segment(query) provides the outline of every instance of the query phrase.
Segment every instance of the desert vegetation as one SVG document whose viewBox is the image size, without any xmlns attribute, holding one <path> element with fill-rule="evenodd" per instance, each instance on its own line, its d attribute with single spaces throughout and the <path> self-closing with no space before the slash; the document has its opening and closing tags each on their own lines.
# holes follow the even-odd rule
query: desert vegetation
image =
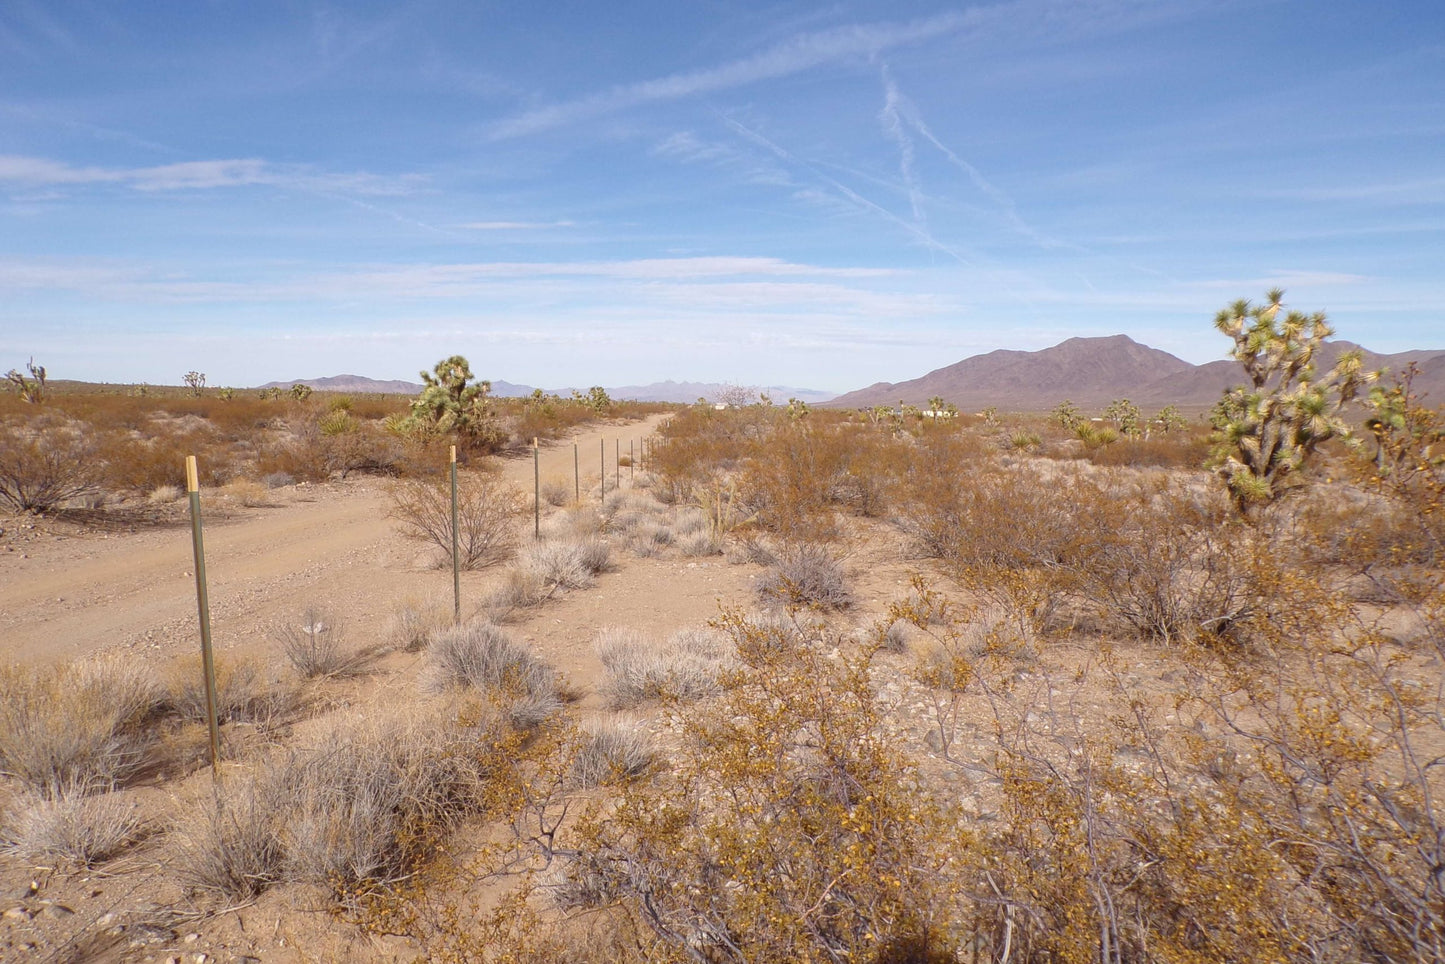
<svg viewBox="0 0 1445 964">
<path fill-rule="evenodd" d="M 1313 362 L 1330 332 L 1322 317 L 1285 314 L 1273 291 L 1260 307 L 1241 301 L 1219 316 L 1249 383 L 1196 420 L 1167 409 L 1153 418 L 1122 398 L 1096 416 L 1066 404 L 1044 415 L 877 409 L 859 412 L 764 404 L 679 407 L 620 489 L 551 487 L 535 537 L 511 492 L 476 466 L 465 473 L 481 601 L 461 619 L 436 600 L 401 599 L 382 634 L 396 661 L 367 704 L 333 616 L 309 611 L 276 631 L 292 666 L 285 676 L 241 661 L 226 666 L 227 776 L 214 786 L 198 768 L 195 693 L 115 663 L 8 672 L 0 715 L 0 764 L 9 788 L 2 834 L 11 853 L 96 865 L 142 848 L 183 874 L 192 899 L 216 910 L 284 888 L 319 889 L 341 928 L 405 937 L 418 957 L 445 960 L 1168 962 L 1445 960 L 1445 427 L 1405 371 L 1374 380 L 1346 359 L 1322 373 Z M 683 628 L 653 631 L 633 623 L 552 618 L 638 571 L 660 603 L 671 577 L 700 570 L 728 584 L 730 597 Z M 451 521 L 430 483 L 398 482 L 396 521 L 448 553 Z M 163 818 L 137 822 L 121 804 L 160 765 L 180 774 Z M 478 418 L 487 393 L 453 393 L 461 369 L 439 366 L 434 387 Z M 402 418 L 449 418 L 440 400 Z M 521 415 L 569 402 L 530 399 Z"/>
<path fill-rule="evenodd" d="M 142 515 L 171 500 L 150 497 L 183 489 L 185 456 L 197 455 L 203 486 L 247 483 L 266 488 L 366 474 L 432 478 L 447 460 L 449 445 L 460 444 L 463 462 L 561 436 L 571 429 L 604 417 L 632 419 L 657 407 L 588 396 L 569 398 L 538 393 L 523 399 L 492 399 L 488 382 L 474 380 L 465 358 L 453 357 L 439 362 L 419 397 L 319 393 L 304 391 L 209 389 L 198 372 L 181 388 L 90 386 L 46 381 L 44 367 L 31 364 L 31 376 L 9 372 L 10 391 L 0 394 L 0 509 L 35 513 L 108 508 L 121 514 Z"/>
</svg>

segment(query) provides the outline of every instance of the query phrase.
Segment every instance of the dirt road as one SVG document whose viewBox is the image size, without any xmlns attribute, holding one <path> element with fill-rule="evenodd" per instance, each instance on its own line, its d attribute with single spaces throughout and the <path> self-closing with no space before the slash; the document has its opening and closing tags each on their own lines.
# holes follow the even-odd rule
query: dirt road
<svg viewBox="0 0 1445 964">
<path fill-rule="evenodd" d="M 218 648 L 249 650 L 269 645 L 274 626 L 299 617 L 311 604 L 325 607 L 346 619 L 351 640 L 364 645 L 380 641 L 384 622 L 400 600 L 449 592 L 450 582 L 428 567 L 422 547 L 399 537 L 387 514 L 385 482 L 373 478 L 278 490 L 275 506 L 237 510 L 223 519 L 206 513 L 205 545 L 213 631 Z M 189 527 L 150 528 L 136 533 L 106 533 L 45 524 L 37 535 L 0 553 L 0 661 L 43 662 L 72 659 L 95 651 L 121 649 L 167 656 L 193 650 L 198 639 L 191 540 Z M 655 416 L 645 421 L 592 427 L 569 439 L 541 449 L 541 478 L 573 478 L 573 441 L 579 452 L 584 489 L 596 485 L 601 445 L 605 443 L 610 474 L 618 440 L 625 455 L 628 441 L 648 436 L 664 416 Z M 503 461 L 503 474 L 531 493 L 533 470 L 531 457 Z M 464 574 L 465 589 L 477 590 L 488 574 Z M 27 523 L 13 519 L 11 529 Z"/>
</svg>

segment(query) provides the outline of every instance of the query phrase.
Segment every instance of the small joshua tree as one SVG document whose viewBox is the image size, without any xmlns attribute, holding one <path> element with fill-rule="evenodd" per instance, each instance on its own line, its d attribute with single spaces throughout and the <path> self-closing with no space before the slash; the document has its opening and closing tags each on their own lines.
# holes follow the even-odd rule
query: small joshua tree
<svg viewBox="0 0 1445 964">
<path fill-rule="evenodd" d="M 1214 326 L 1235 341 L 1229 355 L 1241 363 L 1249 384 L 1226 391 L 1211 413 L 1216 445 L 1213 461 L 1241 515 L 1272 502 L 1293 482 L 1301 468 L 1321 443 L 1333 437 L 1350 438 L 1350 429 L 1341 412 L 1357 395 L 1361 384 L 1375 376 L 1363 374 L 1359 351 L 1344 352 L 1330 371 L 1322 374 L 1315 369 L 1315 354 L 1334 333 L 1323 313 L 1307 315 L 1293 310 L 1282 316 L 1283 290 L 1268 291 L 1265 303 L 1256 306 L 1243 299 L 1218 312 Z"/>
<path fill-rule="evenodd" d="M 1079 425 L 1085 421 L 1083 416 L 1071 400 L 1066 399 L 1055 407 L 1050 413 L 1049 417 L 1066 431 L 1073 432 Z"/>
<path fill-rule="evenodd" d="M 200 396 L 203 392 L 206 381 L 206 374 L 195 371 L 189 371 L 183 377 L 184 384 L 190 389 L 192 395 L 196 396 Z"/>
<path fill-rule="evenodd" d="M 1142 434 L 1143 430 L 1142 414 L 1139 408 L 1126 397 L 1112 402 L 1105 411 L 1104 417 L 1114 422 L 1121 434 L 1131 438 L 1137 437 Z"/>
<path fill-rule="evenodd" d="M 27 362 L 28 378 L 13 368 L 6 374 L 6 378 L 14 390 L 24 402 L 37 404 L 43 402 L 46 383 L 46 369 L 42 366 L 35 366 L 33 357 Z"/>
</svg>

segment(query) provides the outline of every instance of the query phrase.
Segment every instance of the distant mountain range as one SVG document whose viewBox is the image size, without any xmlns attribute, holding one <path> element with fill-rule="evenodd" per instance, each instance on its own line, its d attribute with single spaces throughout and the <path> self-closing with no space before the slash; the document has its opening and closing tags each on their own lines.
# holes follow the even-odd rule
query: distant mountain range
<svg viewBox="0 0 1445 964">
<path fill-rule="evenodd" d="M 1242 370 L 1234 360 L 1222 360 L 1196 365 L 1122 335 L 1103 337 L 1077 337 L 1038 351 L 999 350 L 971 357 L 905 382 L 877 384 L 839 396 L 815 390 L 778 386 L 751 387 L 717 383 L 664 381 L 647 385 L 607 388 L 608 394 L 617 399 L 689 403 L 701 397 L 714 402 L 740 396 L 754 402 L 764 392 L 780 405 L 790 398 L 831 407 L 858 408 L 905 403 L 922 407 L 935 396 L 968 412 L 992 406 L 1005 411 L 1047 411 L 1066 399 L 1083 408 L 1102 408 L 1115 399 L 1126 398 L 1147 409 L 1173 404 L 1186 408 L 1208 408 L 1226 389 L 1243 381 Z M 1445 401 L 1445 349 L 1378 354 L 1346 341 L 1331 341 L 1322 350 L 1320 364 L 1328 367 L 1346 350 L 1361 348 L 1367 370 L 1386 369 L 1397 373 L 1413 361 L 1420 369 L 1414 388 L 1436 406 Z M 382 381 L 351 374 L 332 377 L 271 382 L 261 387 L 287 388 L 298 383 L 325 391 L 417 395 L 422 385 L 400 380 Z M 532 395 L 534 387 L 493 379 L 493 394 L 502 398 Z M 572 389 L 561 389 L 554 394 L 569 395 Z"/>
<path fill-rule="evenodd" d="M 1055 346 L 1037 351 L 999 350 L 975 356 L 901 383 L 880 383 L 833 398 L 827 406 L 857 408 L 905 403 L 921 407 L 936 396 L 969 412 L 992 406 L 1007 411 L 1045 411 L 1067 399 L 1084 408 L 1105 406 L 1112 400 L 1126 398 L 1147 409 L 1172 404 L 1189 408 L 1210 407 L 1228 387 L 1243 383 L 1242 369 L 1233 359 L 1194 365 L 1171 354 L 1141 344 L 1124 335 L 1071 338 Z M 1413 361 L 1421 368 L 1414 385 L 1418 393 L 1428 392 L 1431 404 L 1445 402 L 1445 349 L 1380 354 L 1361 349 L 1366 370 L 1386 369 L 1397 372 Z M 1325 345 L 1318 363 L 1328 367 L 1345 351 L 1361 346 L 1336 340 Z"/>
<path fill-rule="evenodd" d="M 378 380 L 363 376 L 344 374 L 335 376 L 284 381 L 273 381 L 257 387 L 265 389 L 275 387 L 285 389 L 297 384 L 302 384 L 321 391 L 413 395 L 417 394 L 423 389 L 423 384 L 402 380 Z M 532 394 L 534 390 L 531 386 L 519 385 L 503 381 L 492 381 L 492 394 L 499 397 L 520 397 Z"/>
<path fill-rule="evenodd" d="M 813 405 L 834 398 L 834 393 L 780 386 L 746 387 L 719 383 L 677 382 L 671 380 L 647 385 L 607 388 L 608 395 L 617 399 L 645 401 L 691 403 L 701 397 L 713 402 L 725 399 L 732 394 L 744 394 L 749 401 L 756 401 L 760 393 L 765 393 L 781 404 L 793 397 Z M 401 380 L 380 380 L 354 375 L 345 374 L 327 377 L 268 382 L 258 387 L 287 389 L 296 384 L 302 384 L 321 391 L 415 395 L 423 389 L 422 384 Z M 523 397 L 533 394 L 535 387 L 492 379 L 492 395 L 499 397 Z M 572 389 L 561 389 L 551 393 L 569 396 Z"/>
<path fill-rule="evenodd" d="M 691 403 L 702 397 L 713 402 L 726 400 L 734 395 L 745 396 L 748 402 L 756 402 L 761 394 L 767 394 L 776 404 L 783 404 L 791 397 L 810 404 L 823 403 L 835 397 L 835 393 L 783 386 L 742 386 L 717 383 L 677 382 L 670 380 L 642 386 L 626 386 L 607 389 L 609 395 L 615 398 L 643 401 Z"/>
</svg>

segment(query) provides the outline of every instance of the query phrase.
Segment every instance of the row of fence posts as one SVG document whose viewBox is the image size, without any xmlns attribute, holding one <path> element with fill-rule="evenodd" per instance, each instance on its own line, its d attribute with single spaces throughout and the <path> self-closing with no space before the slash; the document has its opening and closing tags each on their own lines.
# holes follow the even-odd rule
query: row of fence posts
<svg viewBox="0 0 1445 964">
<path fill-rule="evenodd" d="M 208 597 L 197 460 L 193 454 L 186 457 L 186 480 L 192 526 L 195 580 L 202 653 L 202 667 L 213 776 L 219 779 L 220 741 L 217 690 Z M 461 623 L 458 475 L 457 448 L 453 444 L 450 448 L 449 470 L 451 525 L 451 550 L 455 623 Z M 534 482 L 534 539 L 540 539 L 540 439 L 533 439 Z M 606 446 L 603 438 L 600 442 L 600 497 L 606 498 Z M 574 442 L 574 496 L 580 504 L 580 453 L 578 444 Z M 614 489 L 620 489 L 621 467 L 619 438 L 615 443 Z M 637 461 L 633 440 L 629 440 L 629 481 L 635 481 Z M 645 459 L 649 449 L 644 438 L 640 443 L 640 457 Z"/>
</svg>

